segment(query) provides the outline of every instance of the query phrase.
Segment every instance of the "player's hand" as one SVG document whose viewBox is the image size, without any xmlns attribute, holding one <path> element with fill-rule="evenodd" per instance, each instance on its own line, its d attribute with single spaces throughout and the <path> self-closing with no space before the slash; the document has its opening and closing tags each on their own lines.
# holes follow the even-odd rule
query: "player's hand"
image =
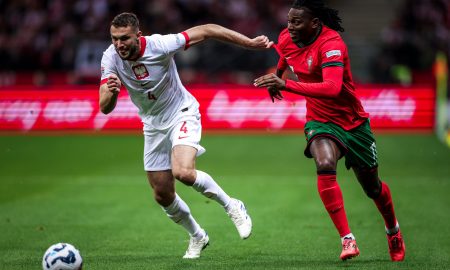
<svg viewBox="0 0 450 270">
<path fill-rule="evenodd" d="M 276 98 L 277 100 L 281 100 L 283 99 L 283 95 L 282 95 L 280 90 L 285 88 L 285 81 L 280 78 L 274 74 L 272 73 L 273 74 L 268 74 L 258 78 L 254 80 L 254 86 L 261 88 L 266 87 L 271 98 L 272 102 L 274 102 Z"/>
<path fill-rule="evenodd" d="M 108 77 L 107 86 L 109 91 L 114 94 L 118 94 L 120 91 L 121 86 L 121 82 L 117 76 L 113 74 Z"/>
<path fill-rule="evenodd" d="M 260 35 L 260 36 L 254 38 L 250 40 L 249 48 L 256 49 L 268 49 L 272 47 L 274 43 L 273 41 L 270 41 L 268 37 L 264 35 Z"/>
<path fill-rule="evenodd" d="M 282 79 L 275 75 L 276 74 L 271 73 L 260 77 L 254 80 L 254 86 L 261 88 L 274 88 L 272 89 L 280 90 L 285 89 L 286 85 L 286 81 Z"/>
<path fill-rule="evenodd" d="M 280 100 L 282 100 L 284 98 L 280 90 L 272 87 L 268 87 L 267 89 L 273 103 L 275 102 L 275 99 Z"/>
</svg>

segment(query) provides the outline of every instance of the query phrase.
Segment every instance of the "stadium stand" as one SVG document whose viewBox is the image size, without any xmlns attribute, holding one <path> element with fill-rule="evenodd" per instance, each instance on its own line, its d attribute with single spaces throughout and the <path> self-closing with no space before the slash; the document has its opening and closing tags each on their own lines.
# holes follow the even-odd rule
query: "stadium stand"
<svg viewBox="0 0 450 270">
<path fill-rule="evenodd" d="M 255 0 L 208 1 L 204 0 L 136 0 L 132 1 L 118 0 L 2 0 L 0 4 L 0 85 L 17 84 L 51 84 L 60 83 L 79 84 L 97 82 L 101 53 L 110 43 L 108 33 L 109 23 L 113 16 L 122 11 L 134 11 L 141 19 L 142 30 L 145 34 L 158 33 L 176 33 L 196 24 L 209 23 L 218 23 L 252 36 L 264 34 L 275 40 L 279 32 L 286 24 L 286 15 L 292 1 L 282 0 L 263 1 Z M 364 83 L 387 83 L 398 82 L 402 77 L 404 68 L 414 73 L 414 82 L 428 80 L 436 50 L 449 51 L 449 12 L 448 1 L 440 0 L 344 1 L 332 1 L 328 4 L 340 10 L 346 31 L 344 35 L 349 47 L 356 81 Z M 191 48 L 191 53 L 178 55 L 177 63 L 184 81 L 188 83 L 247 83 L 253 77 L 276 65 L 277 57 L 275 53 L 251 52 L 216 43 L 210 43 Z M 226 56 L 216 61 L 217 51 Z M 407 57 L 411 53 L 422 56 L 417 58 Z"/>
<path fill-rule="evenodd" d="M 388 26 L 384 28 L 381 34 L 381 41 L 380 50 L 373 63 L 373 69 L 374 81 L 381 83 L 399 83 L 408 85 L 415 84 L 428 84 L 434 80 L 433 69 L 436 59 L 437 54 L 440 52 L 448 56 L 450 51 L 450 5 L 448 1 L 442 0 L 405 0 L 398 8 L 393 20 Z"/>
</svg>

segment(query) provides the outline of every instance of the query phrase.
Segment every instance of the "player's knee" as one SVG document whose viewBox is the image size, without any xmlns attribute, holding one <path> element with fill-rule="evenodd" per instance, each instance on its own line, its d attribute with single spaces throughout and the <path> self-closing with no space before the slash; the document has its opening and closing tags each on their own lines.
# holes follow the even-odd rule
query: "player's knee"
<svg viewBox="0 0 450 270">
<path fill-rule="evenodd" d="M 154 197 L 155 200 L 159 205 L 163 206 L 170 205 L 170 204 L 166 198 L 165 200 L 165 197 L 160 194 L 155 194 Z"/>
<path fill-rule="evenodd" d="M 194 184 L 195 182 L 195 170 L 186 168 L 177 168 L 172 170 L 174 177 L 183 183 L 190 186 Z"/>
<path fill-rule="evenodd" d="M 166 191 L 162 190 L 154 189 L 154 198 L 157 203 L 162 206 L 166 206 L 170 205 L 173 201 L 175 197 L 175 192 Z"/>
<path fill-rule="evenodd" d="M 381 192 L 381 185 L 372 185 L 374 186 L 367 187 L 363 187 L 365 193 L 369 198 L 374 199 L 378 198 Z"/>
<path fill-rule="evenodd" d="M 336 170 L 336 161 L 335 161 L 331 159 L 325 158 L 323 159 L 316 159 L 316 163 L 317 171 L 331 171 Z"/>
</svg>

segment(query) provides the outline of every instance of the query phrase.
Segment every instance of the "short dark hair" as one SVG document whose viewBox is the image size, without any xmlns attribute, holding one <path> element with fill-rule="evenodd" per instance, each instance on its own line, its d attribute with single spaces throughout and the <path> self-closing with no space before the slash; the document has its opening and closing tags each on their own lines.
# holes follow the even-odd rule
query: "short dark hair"
<svg viewBox="0 0 450 270">
<path fill-rule="evenodd" d="M 118 27 L 126 27 L 130 26 L 137 30 L 139 29 L 139 21 L 137 17 L 134 13 L 124 12 L 114 17 L 114 18 L 111 23 L 111 26 Z"/>
<path fill-rule="evenodd" d="M 341 25 L 342 20 L 339 16 L 337 10 L 331 8 L 327 8 L 323 0 L 295 0 L 291 8 L 297 9 L 306 8 L 311 11 L 313 15 L 319 18 L 322 22 L 324 24 L 332 29 L 337 31 L 344 32 L 344 28 Z"/>
</svg>

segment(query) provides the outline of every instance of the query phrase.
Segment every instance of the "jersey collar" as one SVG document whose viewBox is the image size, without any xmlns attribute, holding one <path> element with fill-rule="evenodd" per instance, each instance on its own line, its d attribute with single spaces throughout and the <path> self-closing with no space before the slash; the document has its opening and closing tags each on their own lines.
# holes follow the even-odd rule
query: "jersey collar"
<svg viewBox="0 0 450 270">
<path fill-rule="evenodd" d="M 140 49 L 139 54 L 137 58 L 138 59 L 142 57 L 144 55 L 145 49 L 147 46 L 147 39 L 146 41 L 145 37 L 141 36 L 140 38 L 139 36 L 139 42 L 141 45 L 141 51 Z"/>
<path fill-rule="evenodd" d="M 140 51 L 138 57 L 139 58 L 143 56 L 146 48 L 146 38 L 142 36 L 140 38 Z"/>
<path fill-rule="evenodd" d="M 144 55 L 146 47 L 146 38 L 142 36 L 140 38 L 139 36 L 140 50 L 138 56 L 135 58 L 129 60 L 134 61 L 135 61 L 142 57 Z"/>
</svg>

